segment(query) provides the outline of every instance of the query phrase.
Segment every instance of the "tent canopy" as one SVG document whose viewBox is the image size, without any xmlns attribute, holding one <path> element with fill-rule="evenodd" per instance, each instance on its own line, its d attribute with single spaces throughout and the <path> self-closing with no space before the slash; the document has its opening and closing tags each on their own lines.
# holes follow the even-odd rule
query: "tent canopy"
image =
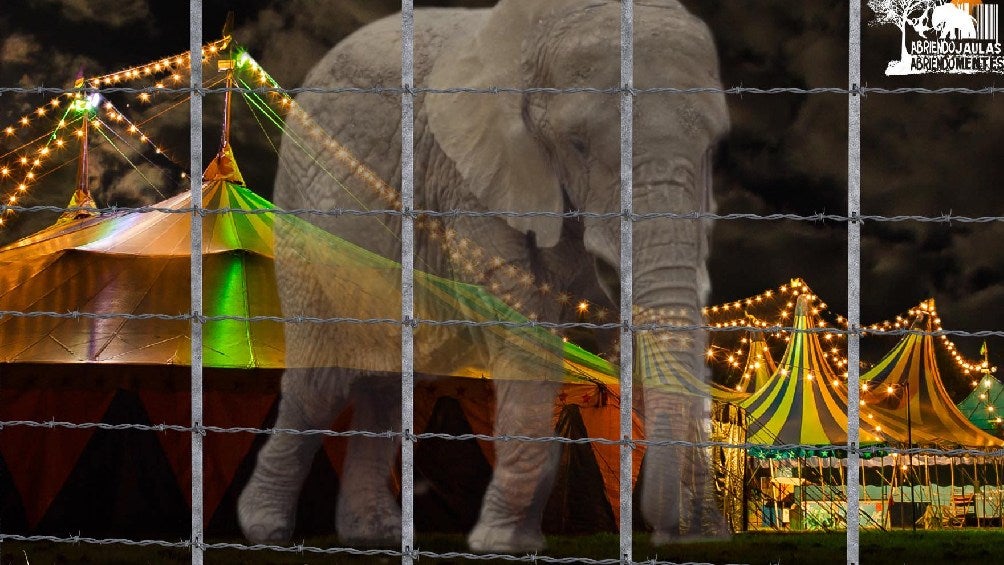
<svg viewBox="0 0 1004 565">
<path fill-rule="evenodd" d="M 8 316 L 0 320 L 0 363 L 91 363 L 188 365 L 190 361 L 190 302 L 191 194 L 183 192 L 156 205 L 170 212 L 115 212 L 105 215 L 64 218 L 48 228 L 0 250 L 0 310 L 25 312 L 88 313 L 86 317 Z M 276 231 L 292 235 L 300 246 L 291 256 L 323 266 L 328 282 L 344 291 L 364 286 L 367 292 L 341 295 L 355 297 L 351 306 L 360 318 L 395 318 L 400 316 L 400 265 L 348 243 L 293 215 L 273 212 L 273 205 L 246 188 L 228 144 L 205 170 L 202 208 L 224 210 L 203 215 L 204 316 L 226 318 L 207 321 L 204 327 L 204 366 L 211 368 L 286 368 L 283 323 L 249 317 L 282 317 L 275 270 Z M 497 320 L 520 323 L 528 320 L 482 288 L 416 272 L 416 314 L 427 319 Z M 487 329 L 516 347 L 526 347 L 542 365 L 563 367 L 564 380 L 615 385 L 617 370 L 613 365 L 539 328 Z M 394 355 L 392 328 L 371 324 L 388 346 L 387 367 L 341 365 L 333 358 L 330 365 L 369 370 L 399 367 L 400 354 Z M 474 354 L 462 365 L 431 373 L 472 377 L 492 377 Z M 463 327 L 453 332 L 451 338 L 470 339 Z M 422 309 L 434 310 L 436 315 L 423 315 Z"/>
<path fill-rule="evenodd" d="M 0 310 L 28 314 L 0 316 L 0 412 L 14 420 L 94 422 L 189 424 L 191 391 L 187 366 L 190 362 L 190 198 L 187 192 L 158 203 L 154 212 L 63 216 L 52 226 L 0 249 Z M 273 205 L 246 188 L 228 145 L 205 170 L 202 207 L 211 210 L 202 216 L 203 288 L 204 316 L 224 318 L 204 324 L 205 424 L 224 427 L 264 427 L 276 399 L 282 369 L 289 367 L 282 322 L 246 318 L 282 316 L 275 266 L 276 233 L 294 234 L 302 244 L 291 257 L 321 262 L 332 288 L 363 287 L 367 292 L 340 301 L 373 317 L 400 318 L 400 265 L 350 244 L 293 215 L 273 211 Z M 11 427 L 0 444 L 0 468 L 8 469 L 13 487 L 0 498 L 5 513 L 8 494 L 21 502 L 25 532 L 49 523 L 46 514 L 73 511 L 91 517 L 93 508 L 60 503 L 59 496 L 78 487 L 66 479 L 76 472 L 92 472 L 94 444 L 94 431 Z M 563 380 L 554 416 L 567 432 L 572 412 L 578 420 L 576 435 L 619 438 L 617 368 L 607 361 L 537 327 L 496 330 L 515 347 L 526 345 L 531 361 L 558 369 Z M 474 354 L 442 375 L 460 378 L 419 378 L 416 387 L 416 430 L 436 431 L 434 403 L 445 396 L 456 400 L 471 432 L 491 434 L 494 403 L 491 371 Z M 417 317 L 454 319 L 528 321 L 485 289 L 415 272 Z M 206 438 L 206 510 L 210 516 L 219 508 L 232 512 L 226 494 L 240 478 L 238 467 L 254 459 L 253 434 L 209 434 Z M 190 484 L 189 435 L 148 433 L 147 450 L 130 454 L 130 459 L 150 455 L 140 463 L 159 473 L 168 467 L 176 480 L 182 505 Z M 589 484 L 596 495 L 607 497 L 611 514 L 618 515 L 618 446 L 594 443 L 579 451 L 592 454 L 602 482 Z M 400 343 L 388 325 L 354 325 L 379 329 L 389 360 L 400 366 Z M 335 468 L 344 457 L 344 441 L 330 440 L 324 443 Z M 136 512 L 135 501 L 115 499 L 108 503 L 117 512 Z M 47 312 L 83 312 L 81 318 L 34 315 Z M 492 462 L 492 445 L 486 441 L 476 446 Z M 461 326 L 452 337 L 468 340 L 471 333 Z M 635 418 L 634 437 L 643 437 L 640 419 Z M 477 342 L 452 342 L 461 350 Z M 124 472 L 145 474 L 123 463 Z M 128 419 L 115 406 L 128 405 Z M 640 468 L 640 456 L 635 459 L 633 478 Z"/>
<path fill-rule="evenodd" d="M 870 414 L 885 421 L 896 421 L 897 439 L 905 442 L 907 430 L 914 444 L 974 447 L 1002 446 L 1002 441 L 978 428 L 957 408 L 944 387 L 936 359 L 934 336 L 929 333 L 907 333 L 884 358 L 871 369 L 860 376 L 863 384 L 862 399 L 865 403 L 862 413 L 862 421 Z M 921 310 L 912 325 L 913 330 L 934 331 L 932 315 Z M 905 429 L 908 418 L 910 430 Z"/>
<path fill-rule="evenodd" d="M 818 334 L 812 330 L 818 326 L 817 316 L 812 309 L 812 296 L 803 294 L 798 297 L 794 313 L 793 331 L 786 349 L 776 369 L 764 386 L 738 404 L 746 410 L 748 419 L 747 442 L 765 446 L 760 454 L 768 456 L 801 455 L 799 448 L 780 453 L 769 446 L 798 445 L 812 445 L 816 446 L 845 444 L 847 440 L 847 400 L 844 379 L 838 378 L 824 357 Z M 883 442 L 886 437 L 862 429 L 861 444 L 873 444 Z"/>
<path fill-rule="evenodd" d="M 961 402 L 957 405 L 959 409 L 974 425 L 983 430 L 992 433 L 1001 429 L 1002 418 L 1002 411 L 1004 411 L 1004 385 L 993 374 L 985 373 L 981 378 L 972 392 Z"/>
</svg>

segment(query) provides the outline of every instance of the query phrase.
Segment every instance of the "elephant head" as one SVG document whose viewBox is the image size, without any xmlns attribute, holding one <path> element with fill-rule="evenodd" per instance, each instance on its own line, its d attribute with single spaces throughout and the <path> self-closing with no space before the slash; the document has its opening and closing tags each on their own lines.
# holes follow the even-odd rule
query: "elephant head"
<svg viewBox="0 0 1004 565">
<path fill-rule="evenodd" d="M 429 128 L 476 198 L 489 210 L 560 212 L 570 209 L 592 212 L 620 212 L 620 97 L 615 93 L 565 93 L 533 92 L 490 94 L 428 94 L 425 103 Z M 428 78 L 430 88 L 489 87 L 618 88 L 620 78 L 620 2 L 502 0 L 487 17 L 480 29 L 444 47 Z M 633 209 L 638 214 L 711 212 L 713 206 L 711 187 L 712 149 L 729 128 L 726 106 L 722 92 L 637 94 L 633 112 Z M 685 326 L 700 325 L 700 310 L 709 286 L 706 265 L 709 224 L 696 219 L 658 218 L 634 223 L 633 297 L 636 321 Z M 702 358 L 703 336 L 692 331 L 638 332 L 635 379 L 641 384 L 648 439 L 697 440 L 709 397 Z M 635 87 L 720 88 L 716 51 L 708 28 L 674 0 L 635 2 L 634 81 Z M 659 537 L 701 532 L 695 515 L 681 518 L 681 508 L 700 507 L 681 490 L 686 488 L 682 470 L 693 458 L 680 448 L 661 447 L 648 450 L 643 471 L 642 513 Z M 620 225 L 616 216 L 611 219 L 585 218 L 583 242 L 594 260 L 599 281 L 616 302 L 619 291 Z M 562 234 L 562 219 L 551 216 L 508 218 L 513 228 L 533 233 L 539 247 L 555 246 Z M 693 479 L 697 490 L 707 477 Z"/>
</svg>

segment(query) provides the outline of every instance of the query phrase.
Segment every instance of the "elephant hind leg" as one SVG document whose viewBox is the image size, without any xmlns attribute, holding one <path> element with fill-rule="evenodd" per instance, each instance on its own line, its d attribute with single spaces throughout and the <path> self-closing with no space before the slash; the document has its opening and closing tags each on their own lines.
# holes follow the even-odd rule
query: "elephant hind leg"
<svg viewBox="0 0 1004 565">
<path fill-rule="evenodd" d="M 540 528 L 543 513 L 555 479 L 560 451 L 559 444 L 551 442 L 499 441 L 494 444 L 496 460 L 492 478 L 484 497 L 478 522 L 468 538 L 469 546 L 476 551 L 490 551 L 513 552 L 542 550 L 546 543 Z M 553 435 L 552 419 L 557 385 L 552 382 L 520 382 L 496 380 L 496 412 L 495 435 L 542 437 Z"/>
<path fill-rule="evenodd" d="M 322 440 L 321 435 L 299 435 L 279 433 L 270 436 L 258 455 L 254 471 L 238 500 L 238 521 L 245 536 L 250 542 L 265 544 L 283 543 L 289 540 L 294 528 L 297 503 L 301 489 Z M 275 428 L 297 430 L 328 429 L 343 396 L 329 389 L 336 385 L 334 379 L 345 378 L 320 369 L 290 369 L 283 376 L 282 391 Z"/>
<path fill-rule="evenodd" d="M 388 483 L 396 463 L 400 442 L 395 439 L 352 436 L 349 441 L 336 511 L 336 523 L 340 540 L 351 544 L 376 545 L 399 542 L 401 535 L 401 510 L 395 494 Z M 354 406 L 351 429 L 378 433 L 400 429 L 400 378 L 366 374 L 356 381 L 351 396 Z"/>
</svg>

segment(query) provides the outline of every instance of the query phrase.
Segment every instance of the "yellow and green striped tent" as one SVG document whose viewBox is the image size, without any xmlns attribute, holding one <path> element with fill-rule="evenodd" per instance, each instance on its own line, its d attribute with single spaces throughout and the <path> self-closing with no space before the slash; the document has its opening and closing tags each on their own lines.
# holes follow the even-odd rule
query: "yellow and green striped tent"
<svg viewBox="0 0 1004 565">
<path fill-rule="evenodd" d="M 986 447 L 1002 445 L 1002 441 L 978 428 L 957 408 L 944 387 L 935 354 L 935 337 L 929 333 L 907 333 L 880 362 L 861 376 L 865 405 L 862 410 L 862 430 L 869 414 L 886 422 L 890 427 L 895 426 L 894 438 L 902 443 L 907 441 L 907 420 L 910 425 L 909 433 L 914 444 L 943 446 Z M 932 315 L 922 310 L 914 321 L 912 329 L 927 332 L 934 331 Z"/>
<path fill-rule="evenodd" d="M 764 449 L 751 451 L 766 456 L 779 457 L 803 455 L 804 449 L 798 447 L 771 449 L 777 446 L 820 446 L 846 444 L 847 440 L 847 403 L 845 379 L 838 377 L 824 357 L 818 334 L 812 330 L 818 326 L 816 315 L 812 312 L 810 295 L 801 295 L 795 304 L 793 328 L 787 348 L 775 371 L 765 385 L 739 404 L 747 413 L 747 442 L 762 445 Z M 862 430 L 861 444 L 881 443 L 885 437 Z"/>
</svg>

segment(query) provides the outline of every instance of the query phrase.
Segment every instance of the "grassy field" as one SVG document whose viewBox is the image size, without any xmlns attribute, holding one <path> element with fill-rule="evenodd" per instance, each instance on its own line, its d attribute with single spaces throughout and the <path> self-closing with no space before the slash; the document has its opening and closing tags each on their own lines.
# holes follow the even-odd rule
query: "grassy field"
<svg viewBox="0 0 1004 565">
<path fill-rule="evenodd" d="M 786 565 L 807 563 L 813 565 L 845 563 L 844 533 L 751 533 L 735 535 L 732 540 L 671 545 L 654 548 L 643 538 L 637 540 L 634 557 L 638 561 L 651 558 L 680 562 L 772 564 Z M 950 531 L 923 531 L 863 532 L 861 536 L 861 565 L 950 563 L 954 565 L 1003 563 L 1004 559 L 1000 549 L 1004 543 L 1004 530 L 965 529 Z M 0 546 L 0 565 L 97 564 L 190 563 L 188 552 L 151 548 L 6 542 Z M 397 558 L 347 556 L 216 550 L 206 553 L 206 563 L 292 564 L 315 563 L 397 563 Z M 558 557 L 616 558 L 618 545 L 616 534 L 550 537 L 548 555 Z M 462 536 L 420 536 L 419 549 L 442 553 L 466 547 Z M 421 564 L 482 563 L 486 561 L 421 558 Z M 306 540 L 320 546 L 336 545 L 334 539 Z"/>
</svg>

